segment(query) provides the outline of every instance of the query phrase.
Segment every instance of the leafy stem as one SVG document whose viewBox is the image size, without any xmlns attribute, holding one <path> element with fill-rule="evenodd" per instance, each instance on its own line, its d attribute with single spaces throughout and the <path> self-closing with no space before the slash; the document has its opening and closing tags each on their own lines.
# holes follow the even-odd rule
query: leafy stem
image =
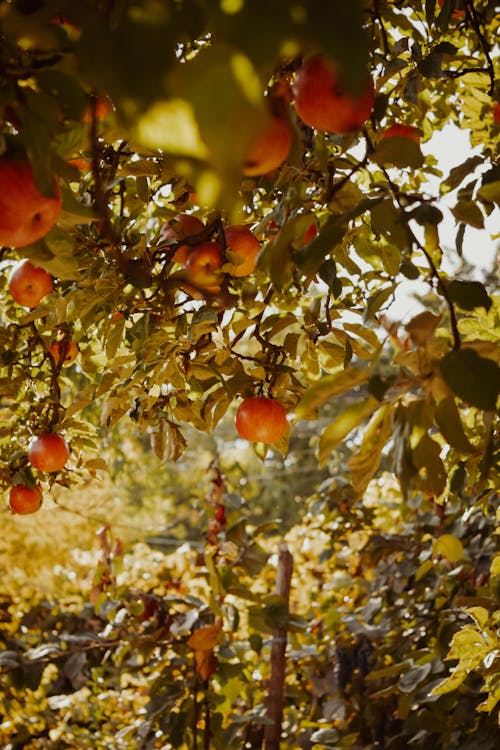
<svg viewBox="0 0 500 750">
<path fill-rule="evenodd" d="M 451 332 L 453 337 L 453 347 L 455 351 L 461 348 L 461 342 L 458 327 L 457 317 L 454 305 L 439 271 L 431 256 L 424 246 L 419 240 L 409 225 L 409 218 L 406 213 L 401 191 L 391 178 L 386 167 L 382 164 L 379 164 L 389 186 L 391 193 L 399 208 L 412 244 L 420 250 L 426 259 L 432 275 L 436 282 L 438 291 L 446 302 L 449 311 Z M 365 128 L 365 136 L 371 144 L 369 136 Z"/>
</svg>

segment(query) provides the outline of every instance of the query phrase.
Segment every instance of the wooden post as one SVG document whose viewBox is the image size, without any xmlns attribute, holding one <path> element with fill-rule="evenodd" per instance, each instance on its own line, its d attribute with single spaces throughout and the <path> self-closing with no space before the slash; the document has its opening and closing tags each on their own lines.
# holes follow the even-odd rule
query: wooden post
<svg viewBox="0 0 500 750">
<path fill-rule="evenodd" d="M 264 745 L 264 750 L 279 750 L 282 728 L 286 658 L 285 656 L 287 643 L 287 627 L 283 626 L 273 631 L 269 688 L 267 703 L 267 716 L 273 723 L 265 726 Z M 285 543 L 281 541 L 279 553 L 277 572 L 276 592 L 285 602 L 288 609 L 293 565 L 293 558 Z"/>
</svg>

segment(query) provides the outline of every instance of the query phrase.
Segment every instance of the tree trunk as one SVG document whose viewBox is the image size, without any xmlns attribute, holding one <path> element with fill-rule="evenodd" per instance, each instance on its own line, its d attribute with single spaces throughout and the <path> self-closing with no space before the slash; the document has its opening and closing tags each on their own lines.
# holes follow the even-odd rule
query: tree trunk
<svg viewBox="0 0 500 750">
<path fill-rule="evenodd" d="M 286 662 L 285 656 L 287 643 L 287 626 L 274 629 L 273 634 L 271 656 L 271 666 L 267 707 L 267 716 L 273 723 L 265 726 L 264 750 L 279 750 L 282 726 L 284 699 L 285 668 Z M 283 541 L 280 546 L 277 573 L 276 593 L 283 598 L 288 608 L 293 564 L 293 558 L 286 545 Z"/>
</svg>

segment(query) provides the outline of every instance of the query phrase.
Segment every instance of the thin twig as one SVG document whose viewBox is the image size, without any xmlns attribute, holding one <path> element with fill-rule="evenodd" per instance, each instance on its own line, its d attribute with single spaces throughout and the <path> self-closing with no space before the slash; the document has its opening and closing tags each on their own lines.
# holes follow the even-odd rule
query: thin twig
<svg viewBox="0 0 500 750">
<path fill-rule="evenodd" d="M 470 22 L 477 35 L 481 47 L 482 47 L 487 63 L 487 69 L 490 79 L 489 95 L 493 98 L 495 90 L 495 72 L 493 63 L 490 52 L 491 48 L 482 31 L 479 22 L 479 18 L 472 0 L 464 0 L 464 6 L 467 20 Z"/>
</svg>

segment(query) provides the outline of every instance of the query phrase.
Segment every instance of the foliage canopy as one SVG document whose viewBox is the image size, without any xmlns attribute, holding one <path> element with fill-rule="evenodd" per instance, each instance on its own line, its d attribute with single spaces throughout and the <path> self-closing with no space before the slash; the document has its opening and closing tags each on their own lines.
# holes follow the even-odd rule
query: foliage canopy
<svg viewBox="0 0 500 750">
<path fill-rule="evenodd" d="M 267 656 L 278 631 L 290 637 L 282 746 L 341 748 L 497 747 L 500 691 L 497 528 L 499 471 L 500 313 L 496 260 L 485 272 L 479 244 L 470 262 L 470 240 L 497 218 L 500 199 L 500 89 L 497 52 L 500 22 L 496 0 L 333 1 L 191 0 L 5 0 L 0 3 L 0 232 L 17 188 L 1 164 L 30 162 L 37 188 L 48 202 L 63 199 L 56 223 L 38 240 L 0 249 L 0 484 L 6 496 L 13 485 L 41 486 L 45 498 L 75 495 L 121 461 L 133 439 L 152 446 L 156 463 L 144 458 L 149 473 L 186 461 L 187 436 L 204 446 L 200 433 L 221 435 L 228 452 L 241 450 L 232 421 L 242 398 L 273 398 L 286 408 L 290 428 L 274 446 L 254 445 L 258 459 L 287 473 L 312 446 L 320 466 L 297 492 L 306 507 L 284 519 L 296 566 L 290 604 L 274 590 L 277 530 L 249 515 L 238 496 L 241 467 L 222 454 L 209 473 L 210 492 L 195 520 L 181 510 L 189 531 L 203 523 L 195 548 L 171 553 L 125 550 L 105 527 L 89 605 L 76 586 L 72 602 L 4 598 L 1 630 L 2 739 L 8 748 L 88 748 L 261 747 L 266 726 Z M 293 105 L 298 69 L 312 54 L 332 59 L 346 98 L 362 97 L 369 76 L 376 93 L 371 116 L 345 133 L 327 133 L 304 124 Z M 23 257 L 52 274 L 53 290 L 31 308 L 18 304 L 9 290 L 9 273 Z M 247 154 L 277 118 L 291 136 L 288 157 L 275 169 L 254 175 Z M 30 439 L 44 433 L 62 434 L 70 447 L 70 461 L 57 473 L 35 470 L 27 458 Z M 453 168 L 444 175 L 431 138 L 445 128 L 466 131 L 474 150 L 456 154 Z M 226 240 L 225 227 L 246 224 L 261 243 L 255 270 L 240 276 L 242 258 Z M 412 319 L 394 320 L 391 305 L 410 281 L 421 291 Z M 171 234 L 179 213 L 193 215 L 203 223 L 194 239 Z M 443 240 L 451 221 L 456 229 L 453 248 Z M 194 263 L 200 242 L 210 249 Z"/>
</svg>

